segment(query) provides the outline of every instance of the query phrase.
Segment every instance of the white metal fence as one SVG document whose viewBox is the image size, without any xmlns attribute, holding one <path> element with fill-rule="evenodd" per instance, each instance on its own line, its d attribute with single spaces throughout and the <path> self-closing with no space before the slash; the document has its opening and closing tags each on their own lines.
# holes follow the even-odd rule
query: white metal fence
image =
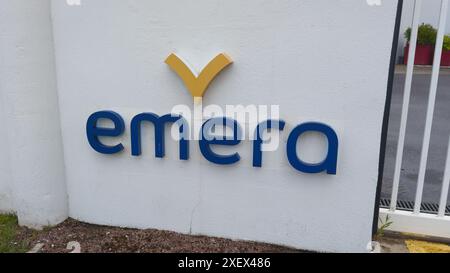
<svg viewBox="0 0 450 273">
<path fill-rule="evenodd" d="M 430 84 L 425 126 L 419 166 L 417 186 L 413 210 L 409 211 L 397 207 L 402 162 L 405 144 L 406 130 L 411 93 L 416 48 L 422 3 L 422 0 L 415 0 L 409 51 L 409 56 L 406 71 L 399 135 L 396 156 L 392 190 L 391 198 L 389 208 L 380 208 L 380 218 L 384 220 L 387 214 L 391 218 L 392 224 L 389 229 L 395 231 L 413 233 L 441 237 L 450 238 L 450 216 L 445 214 L 450 182 L 450 139 L 449 143 L 445 168 L 440 197 L 440 200 L 436 200 L 439 205 L 437 213 L 424 213 L 421 209 L 427 163 L 429 153 L 430 139 L 436 100 L 436 96 L 439 78 L 441 57 L 446 25 L 449 0 L 441 0 L 439 16 L 439 21 Z"/>
</svg>

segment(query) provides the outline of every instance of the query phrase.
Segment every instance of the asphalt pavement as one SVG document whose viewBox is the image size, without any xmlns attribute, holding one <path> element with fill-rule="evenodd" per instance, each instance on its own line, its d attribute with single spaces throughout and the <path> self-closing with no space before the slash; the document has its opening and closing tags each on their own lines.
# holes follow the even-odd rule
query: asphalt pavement
<svg viewBox="0 0 450 273">
<path fill-rule="evenodd" d="M 414 201 L 416 189 L 419 166 L 424 130 L 431 76 L 431 68 L 419 68 L 415 70 L 413 79 L 407 126 L 402 168 L 399 191 L 399 200 L 410 201 Z M 423 202 L 435 203 L 439 203 L 445 164 L 447 149 L 449 143 L 450 129 L 450 70 L 444 69 L 440 73 L 434 117 L 433 122 L 423 197 Z M 396 70 L 394 83 L 388 134 L 382 192 L 381 198 L 390 198 L 392 189 L 392 184 L 399 129 L 405 77 L 405 67 L 399 66 Z M 447 203 L 450 204 L 450 194 Z"/>
</svg>

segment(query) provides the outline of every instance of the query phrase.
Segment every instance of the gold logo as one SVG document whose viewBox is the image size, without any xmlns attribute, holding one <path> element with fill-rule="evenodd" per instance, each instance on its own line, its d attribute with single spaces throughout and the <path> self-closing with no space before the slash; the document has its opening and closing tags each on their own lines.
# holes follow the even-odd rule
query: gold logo
<svg viewBox="0 0 450 273">
<path fill-rule="evenodd" d="M 183 81 L 186 87 L 190 93 L 193 97 L 203 97 L 209 85 L 212 81 L 222 70 L 233 62 L 230 57 L 223 53 L 218 55 L 208 63 L 198 75 L 194 74 L 190 68 L 176 55 L 172 53 L 167 58 L 165 62 Z"/>
</svg>

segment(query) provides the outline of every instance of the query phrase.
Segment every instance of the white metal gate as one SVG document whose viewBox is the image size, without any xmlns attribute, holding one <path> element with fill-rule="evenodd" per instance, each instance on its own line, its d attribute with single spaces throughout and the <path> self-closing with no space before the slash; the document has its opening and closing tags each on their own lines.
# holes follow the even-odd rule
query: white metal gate
<svg viewBox="0 0 450 273">
<path fill-rule="evenodd" d="M 435 212 L 424 211 L 423 196 L 424 190 L 425 176 L 429 154 L 430 140 L 431 132 L 436 101 L 436 96 L 439 78 L 442 49 L 444 38 L 446 25 L 449 0 L 441 0 L 438 28 L 435 48 L 434 59 L 431 74 L 431 80 L 429 88 L 427 109 L 423 140 L 421 150 L 416 192 L 414 202 L 410 210 L 405 210 L 403 206 L 399 206 L 399 200 L 398 200 L 401 170 L 405 146 L 406 128 L 408 117 L 408 111 L 410 104 L 416 46 L 418 35 L 418 30 L 421 17 L 422 0 L 415 0 L 414 4 L 413 19 L 412 21 L 408 63 L 407 63 L 399 132 L 392 185 L 392 191 L 389 204 L 384 204 L 385 208 L 380 208 L 380 219 L 384 219 L 388 214 L 393 224 L 388 228 L 393 231 L 404 232 L 441 237 L 450 238 L 450 216 L 446 213 L 447 203 L 450 181 L 450 139 L 449 142 L 447 156 L 439 201 L 434 202 L 439 205 Z"/>
</svg>

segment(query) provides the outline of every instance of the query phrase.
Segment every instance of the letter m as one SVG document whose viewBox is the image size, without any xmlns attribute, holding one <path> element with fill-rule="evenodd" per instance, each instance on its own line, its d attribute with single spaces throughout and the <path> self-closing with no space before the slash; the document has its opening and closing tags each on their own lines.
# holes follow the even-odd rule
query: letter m
<svg viewBox="0 0 450 273">
<path fill-rule="evenodd" d="M 183 117 L 179 115 L 168 114 L 160 117 L 153 113 L 142 113 L 137 115 L 132 119 L 131 124 L 131 137 L 132 155 L 137 156 L 141 155 L 141 122 L 146 121 L 150 122 L 154 125 L 155 139 L 155 156 L 162 159 L 165 155 L 165 125 L 168 123 L 175 123 L 179 124 L 180 140 L 179 139 L 180 151 L 180 160 L 187 160 L 189 157 L 189 142 L 187 138 L 189 128 Z"/>
</svg>

